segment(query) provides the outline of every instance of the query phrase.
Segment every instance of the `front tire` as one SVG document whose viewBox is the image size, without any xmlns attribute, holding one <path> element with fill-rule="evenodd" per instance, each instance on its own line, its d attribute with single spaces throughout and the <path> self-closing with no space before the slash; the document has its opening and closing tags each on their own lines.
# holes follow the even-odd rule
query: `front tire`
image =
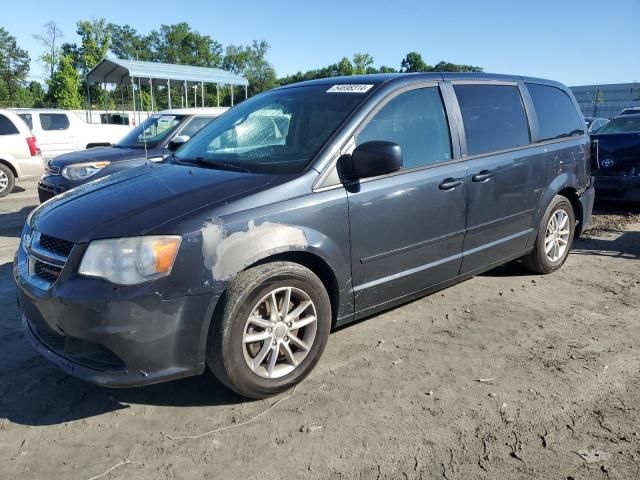
<svg viewBox="0 0 640 480">
<path fill-rule="evenodd" d="M 317 363 L 325 347 L 331 327 L 331 305 L 325 287 L 317 276 L 307 268 L 291 262 L 274 262 L 257 266 L 240 273 L 231 283 L 221 298 L 210 328 L 207 349 L 207 364 L 217 378 L 228 387 L 243 396 L 259 399 L 274 395 L 290 388 L 304 379 Z"/>
<path fill-rule="evenodd" d="M 556 195 L 547 208 L 542 218 L 539 228 L 533 251 L 523 259 L 524 266 L 537 273 L 546 274 L 556 271 L 563 265 L 567 258 L 573 242 L 575 231 L 575 213 L 569 200 L 565 197 Z"/>
<path fill-rule="evenodd" d="M 11 169 L 5 165 L 0 163 L 0 198 L 4 197 L 13 191 L 15 184 L 15 177 Z"/>
</svg>

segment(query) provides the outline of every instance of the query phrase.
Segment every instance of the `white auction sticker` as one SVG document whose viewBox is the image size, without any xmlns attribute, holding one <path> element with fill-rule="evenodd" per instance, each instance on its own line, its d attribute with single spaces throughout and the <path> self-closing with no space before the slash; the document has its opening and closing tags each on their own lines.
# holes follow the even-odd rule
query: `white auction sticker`
<svg viewBox="0 0 640 480">
<path fill-rule="evenodd" d="M 371 84 L 338 84 L 333 86 L 327 90 L 327 93 L 364 93 L 370 90 L 374 86 Z"/>
</svg>

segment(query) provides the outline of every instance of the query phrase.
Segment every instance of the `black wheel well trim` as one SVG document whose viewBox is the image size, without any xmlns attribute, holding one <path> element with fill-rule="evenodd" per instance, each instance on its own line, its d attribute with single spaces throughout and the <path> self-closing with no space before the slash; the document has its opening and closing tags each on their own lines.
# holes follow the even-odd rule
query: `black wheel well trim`
<svg viewBox="0 0 640 480">
<path fill-rule="evenodd" d="M 1 158 L 0 159 L 0 164 L 7 166 L 11 171 L 16 179 L 18 178 L 17 170 L 15 168 L 11 163 Z"/>
<path fill-rule="evenodd" d="M 571 204 L 573 208 L 576 220 L 575 228 L 576 230 L 576 237 L 582 226 L 583 216 L 582 206 L 576 189 L 570 186 L 566 186 L 556 193 L 561 196 L 562 196 L 568 199 Z"/>
<path fill-rule="evenodd" d="M 244 270 L 257 266 L 273 262 L 284 261 L 298 264 L 309 269 L 318 277 L 325 287 L 330 300 L 332 317 L 332 329 L 335 325 L 338 313 L 339 301 L 339 288 L 337 278 L 334 271 L 328 263 L 321 257 L 313 253 L 306 251 L 291 250 L 265 257 L 246 267 Z"/>
</svg>

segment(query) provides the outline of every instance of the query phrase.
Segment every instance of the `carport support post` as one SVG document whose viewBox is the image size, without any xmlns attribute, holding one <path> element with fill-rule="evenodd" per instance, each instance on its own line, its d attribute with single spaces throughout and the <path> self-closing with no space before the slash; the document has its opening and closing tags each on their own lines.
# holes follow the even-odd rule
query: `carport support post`
<svg viewBox="0 0 640 480">
<path fill-rule="evenodd" d="M 154 102 L 153 85 L 152 80 L 153 79 L 149 78 L 150 89 L 151 99 L 151 112 L 154 112 Z"/>
<path fill-rule="evenodd" d="M 106 82 L 106 77 L 104 78 L 103 87 L 104 102 L 105 112 L 106 122 L 109 123 L 108 116 L 108 104 Z"/>
<path fill-rule="evenodd" d="M 248 97 L 248 87 L 249 86 L 245 85 L 245 101 Z"/>
<path fill-rule="evenodd" d="M 121 95 L 121 124 L 124 124 L 124 88 L 122 83 L 120 83 Z"/>
<path fill-rule="evenodd" d="M 219 84 L 216 84 L 216 89 L 217 103 L 217 107 L 221 106 L 220 105 L 220 99 L 219 88 Z"/>
<path fill-rule="evenodd" d="M 234 87 L 231 83 L 230 87 L 231 93 L 231 105 L 233 108 L 234 104 Z"/>
<path fill-rule="evenodd" d="M 92 123 L 92 115 L 91 104 L 90 89 L 88 80 L 84 80 L 86 81 L 87 92 L 88 112 L 89 116 L 88 119 L 88 123 Z"/>
<path fill-rule="evenodd" d="M 167 81 L 168 100 L 168 108 L 170 109 L 172 108 L 171 95 L 171 84 L 169 78 Z"/>
<path fill-rule="evenodd" d="M 131 86 L 132 90 L 131 95 L 132 93 L 133 111 L 133 119 L 135 123 L 136 106 L 135 95 L 135 84 L 134 79 L 135 78 L 131 77 Z"/>
<path fill-rule="evenodd" d="M 141 118 L 143 106 L 142 97 L 141 79 L 139 76 L 138 80 L 139 100 L 138 120 L 139 125 L 141 122 Z"/>
<path fill-rule="evenodd" d="M 185 102 L 184 107 L 187 108 L 188 108 L 188 95 L 187 84 L 186 79 L 183 84 L 184 86 L 184 92 Z"/>
<path fill-rule="evenodd" d="M 204 94 L 204 82 L 201 82 L 201 105 L 203 109 L 205 105 Z"/>
</svg>

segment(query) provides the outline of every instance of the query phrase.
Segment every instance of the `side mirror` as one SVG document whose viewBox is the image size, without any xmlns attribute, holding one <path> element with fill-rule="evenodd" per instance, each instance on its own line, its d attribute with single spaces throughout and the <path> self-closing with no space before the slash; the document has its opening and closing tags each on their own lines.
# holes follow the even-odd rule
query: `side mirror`
<svg viewBox="0 0 640 480">
<path fill-rule="evenodd" d="M 179 135 L 175 137 L 168 143 L 167 148 L 169 151 L 173 152 L 189 141 L 191 137 L 187 135 Z"/>
<path fill-rule="evenodd" d="M 341 165 L 346 176 L 350 179 L 369 178 L 394 172 L 400 169 L 403 163 L 401 148 L 398 144 L 385 141 L 370 141 L 357 146 L 354 150 L 351 155 L 345 155 L 341 160 Z"/>
</svg>

